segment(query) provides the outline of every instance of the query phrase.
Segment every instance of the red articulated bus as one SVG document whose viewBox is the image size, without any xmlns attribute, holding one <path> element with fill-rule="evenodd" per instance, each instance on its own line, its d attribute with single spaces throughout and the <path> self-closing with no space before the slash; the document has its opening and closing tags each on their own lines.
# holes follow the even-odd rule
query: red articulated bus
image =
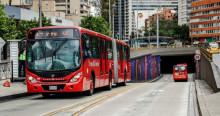
<svg viewBox="0 0 220 116">
<path fill-rule="evenodd" d="M 173 68 L 173 77 L 174 81 L 182 80 L 187 81 L 188 79 L 188 73 L 187 68 L 187 64 L 176 64 L 178 65 L 174 65 Z"/>
<path fill-rule="evenodd" d="M 71 27 L 52 26 L 48 27 L 34 28 L 29 31 L 27 36 L 26 51 L 26 77 L 27 89 L 29 93 L 41 93 L 44 97 L 48 97 L 52 94 L 56 93 L 69 92 L 82 92 L 86 91 L 88 95 L 92 95 L 95 88 L 104 87 L 110 90 L 112 88 L 112 84 L 117 84 L 126 85 L 126 82 L 130 80 L 130 49 L 128 45 L 124 42 L 120 41 L 90 30 L 79 27 Z"/>
</svg>

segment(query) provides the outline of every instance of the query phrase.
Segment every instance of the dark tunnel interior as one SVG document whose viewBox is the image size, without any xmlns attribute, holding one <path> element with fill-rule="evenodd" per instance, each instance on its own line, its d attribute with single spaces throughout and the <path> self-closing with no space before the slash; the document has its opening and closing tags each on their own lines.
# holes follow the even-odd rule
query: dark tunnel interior
<svg viewBox="0 0 220 116">
<path fill-rule="evenodd" d="M 194 55 L 179 55 L 177 56 L 161 56 L 161 73 L 164 74 L 172 74 L 173 68 L 174 65 L 183 63 L 187 63 L 188 67 L 188 73 L 194 73 L 195 71 L 195 66 Z"/>
</svg>

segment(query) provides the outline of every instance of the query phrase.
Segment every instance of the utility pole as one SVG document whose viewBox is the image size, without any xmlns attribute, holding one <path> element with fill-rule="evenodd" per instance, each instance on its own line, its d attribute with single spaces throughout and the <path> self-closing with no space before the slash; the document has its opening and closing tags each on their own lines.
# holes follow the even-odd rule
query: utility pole
<svg viewBox="0 0 220 116">
<path fill-rule="evenodd" d="M 121 9 L 122 5 L 122 1 L 120 0 L 119 1 L 118 13 L 119 15 L 118 14 L 119 18 L 119 22 L 118 27 L 119 25 L 119 32 L 118 30 L 119 34 L 119 41 L 122 37 L 122 7 Z"/>
<path fill-rule="evenodd" d="M 157 10 L 157 48 L 159 48 L 159 14 Z"/>
<path fill-rule="evenodd" d="M 112 37 L 115 38 L 114 35 L 115 34 L 114 29 L 114 16 L 115 10 L 114 12 L 115 8 L 115 4 L 114 3 L 112 7 L 113 11 L 112 9 L 113 14 L 112 12 L 113 16 L 112 20 L 113 18 L 112 23 L 112 30 L 113 34 Z"/>
<path fill-rule="evenodd" d="M 39 27 L 42 27 L 42 0 L 39 0 L 39 5 L 38 3 L 39 9 Z"/>
<path fill-rule="evenodd" d="M 109 0 L 109 25 L 111 31 L 112 22 L 111 24 L 111 0 Z"/>
</svg>

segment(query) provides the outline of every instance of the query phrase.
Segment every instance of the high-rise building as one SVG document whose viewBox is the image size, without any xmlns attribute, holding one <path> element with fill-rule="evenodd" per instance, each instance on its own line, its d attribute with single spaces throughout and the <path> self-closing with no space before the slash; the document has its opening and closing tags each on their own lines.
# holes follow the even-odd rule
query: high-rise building
<svg viewBox="0 0 220 116">
<path fill-rule="evenodd" d="M 166 9 L 164 9 L 158 13 L 159 19 L 162 20 L 160 19 L 165 20 L 169 20 L 170 21 L 175 19 L 176 17 L 176 12 L 172 11 L 174 10 L 168 9 L 164 8 Z M 153 14 L 154 15 L 147 17 L 149 18 L 145 20 L 145 28 L 146 30 L 150 30 L 152 28 L 153 24 L 155 24 L 157 20 L 157 13 Z"/>
<path fill-rule="evenodd" d="M 90 14 L 90 8 L 91 8 L 90 4 L 90 0 L 80 0 L 80 12 L 81 16 L 89 16 Z"/>
<path fill-rule="evenodd" d="M 18 6 L 22 8 L 30 9 L 32 5 L 32 0 L 11 0 L 11 3 L 10 0 L 0 0 L 0 4 L 5 5 Z"/>
<path fill-rule="evenodd" d="M 119 38 L 120 39 L 129 39 L 131 35 L 132 27 L 132 13 L 133 15 L 131 8 L 131 4 L 132 0 L 116 0 L 116 8 L 114 12 L 115 12 L 114 15 L 114 33 L 115 37 Z"/>
<path fill-rule="evenodd" d="M 44 14 L 61 18 L 66 18 L 64 19 L 72 20 L 74 23 L 74 25 L 79 25 L 80 23 L 81 16 L 80 11 L 81 13 L 80 8 L 80 4 L 81 4 L 80 0 L 73 0 L 75 1 L 71 0 L 42 0 L 42 10 Z M 33 4 L 32 8 L 33 10 L 38 12 L 39 10 L 39 0 L 33 0 Z"/>
<path fill-rule="evenodd" d="M 90 7 L 91 5 L 90 10 L 90 15 L 93 16 L 100 16 L 101 14 L 101 5 L 100 0 L 90 0 Z"/>
<path fill-rule="evenodd" d="M 178 25 L 183 25 L 184 24 L 188 25 L 189 21 L 190 12 L 191 8 L 191 1 L 193 0 L 178 0 Z"/>
<path fill-rule="evenodd" d="M 197 41 L 195 40 L 202 42 L 209 41 L 207 42 L 219 40 L 220 38 L 220 14 L 219 16 L 220 10 L 220 0 L 197 0 L 192 2 L 192 8 L 190 20 L 190 35 L 193 41 Z"/>
</svg>

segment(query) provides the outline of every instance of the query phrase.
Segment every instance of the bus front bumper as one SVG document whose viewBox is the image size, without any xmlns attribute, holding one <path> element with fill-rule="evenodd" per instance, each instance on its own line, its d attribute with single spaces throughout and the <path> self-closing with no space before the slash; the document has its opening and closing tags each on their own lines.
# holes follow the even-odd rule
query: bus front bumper
<svg viewBox="0 0 220 116">
<path fill-rule="evenodd" d="M 44 83 L 46 84 L 42 83 L 38 83 L 32 84 L 34 83 L 27 82 L 27 87 L 28 93 L 48 93 L 46 92 L 51 93 L 55 93 L 70 92 L 79 92 L 83 91 L 83 86 L 81 82 L 75 83 Z"/>
<path fill-rule="evenodd" d="M 172 78 L 176 81 L 186 80 L 187 82 L 188 78 L 189 77 L 182 75 L 178 75 L 180 76 L 175 76 Z"/>
</svg>

